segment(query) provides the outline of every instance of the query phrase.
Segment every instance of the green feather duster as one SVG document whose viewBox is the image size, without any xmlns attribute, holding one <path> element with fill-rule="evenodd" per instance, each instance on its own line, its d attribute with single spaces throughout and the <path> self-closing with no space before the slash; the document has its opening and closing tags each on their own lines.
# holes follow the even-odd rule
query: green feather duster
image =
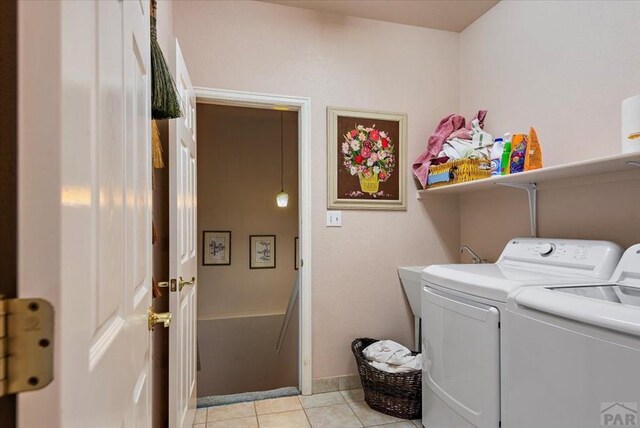
<svg viewBox="0 0 640 428">
<path fill-rule="evenodd" d="M 152 1 L 151 28 L 151 63 L 152 85 L 152 98 L 151 103 L 153 119 L 170 119 L 177 118 L 182 116 L 180 105 L 180 100 L 177 94 L 173 79 L 169 70 L 163 54 L 157 40 L 156 17 L 155 18 L 156 0 Z"/>
</svg>

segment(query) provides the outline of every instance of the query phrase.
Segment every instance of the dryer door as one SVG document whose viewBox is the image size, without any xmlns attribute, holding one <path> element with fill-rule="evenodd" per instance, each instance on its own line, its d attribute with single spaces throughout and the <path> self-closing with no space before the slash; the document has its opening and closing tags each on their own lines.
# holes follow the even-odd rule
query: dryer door
<svg viewBox="0 0 640 428">
<path fill-rule="evenodd" d="M 457 297 L 425 286 L 422 297 L 423 337 L 423 355 L 425 359 L 423 378 L 423 424 L 430 428 L 465 428 L 469 427 L 494 428 L 499 424 L 500 405 L 499 312 L 497 308 Z"/>
</svg>

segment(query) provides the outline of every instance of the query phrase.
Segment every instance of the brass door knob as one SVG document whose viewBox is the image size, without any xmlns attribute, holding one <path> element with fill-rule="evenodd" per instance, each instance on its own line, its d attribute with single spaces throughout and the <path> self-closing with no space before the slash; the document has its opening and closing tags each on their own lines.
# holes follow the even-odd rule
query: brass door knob
<svg viewBox="0 0 640 428">
<path fill-rule="evenodd" d="M 195 277 L 192 277 L 191 281 L 185 281 L 180 275 L 179 280 L 179 291 L 183 291 L 181 290 L 186 286 L 195 285 Z"/>
<path fill-rule="evenodd" d="M 151 332 L 156 324 L 163 324 L 164 328 L 169 327 L 172 319 L 172 315 L 171 312 L 157 313 L 154 311 L 152 307 L 149 307 L 148 312 L 148 328 Z"/>
</svg>

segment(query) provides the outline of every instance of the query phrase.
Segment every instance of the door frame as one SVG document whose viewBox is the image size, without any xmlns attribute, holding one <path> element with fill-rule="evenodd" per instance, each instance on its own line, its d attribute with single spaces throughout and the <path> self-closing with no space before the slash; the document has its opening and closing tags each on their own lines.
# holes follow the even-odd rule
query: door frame
<svg viewBox="0 0 640 428">
<path fill-rule="evenodd" d="M 3 77 L 0 81 L 0 92 L 5 104 L 9 107 L 0 117 L 0 125 L 4 132 L 0 133 L 0 192 L 3 196 L 0 205 L 0 269 L 0 294 L 7 298 L 14 298 L 17 294 L 17 219 L 18 215 L 17 204 L 17 166 L 18 162 L 17 123 L 18 115 L 17 91 L 18 79 L 17 55 L 18 41 L 17 37 L 18 5 L 17 0 L 5 1 L 0 4 L 0 27 L 3 28 L 0 43 L 0 54 L 4 60 L 0 62 L 0 73 Z M 17 400 L 16 395 L 8 395 L 0 399 L 0 421 L 8 428 L 16 428 L 16 407 Z"/>
<path fill-rule="evenodd" d="M 311 238 L 312 230 L 311 191 L 311 134 L 310 125 L 311 103 L 310 98 L 256 93 L 194 86 L 197 102 L 220 105 L 259 108 L 265 109 L 284 108 L 298 111 L 298 148 L 299 222 L 300 250 L 302 262 L 299 271 L 299 356 L 298 360 L 299 374 L 299 387 L 303 395 L 311 395 L 312 389 L 312 266 Z"/>
</svg>

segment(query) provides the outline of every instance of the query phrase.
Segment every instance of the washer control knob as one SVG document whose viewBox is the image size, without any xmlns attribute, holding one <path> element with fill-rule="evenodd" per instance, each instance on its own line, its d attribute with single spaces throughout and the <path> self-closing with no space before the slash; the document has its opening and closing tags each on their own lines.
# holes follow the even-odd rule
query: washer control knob
<svg viewBox="0 0 640 428">
<path fill-rule="evenodd" d="M 540 255 L 543 256 L 547 256 L 551 255 L 554 251 L 555 249 L 555 245 L 550 243 L 545 243 L 541 245 L 540 250 Z"/>
</svg>

